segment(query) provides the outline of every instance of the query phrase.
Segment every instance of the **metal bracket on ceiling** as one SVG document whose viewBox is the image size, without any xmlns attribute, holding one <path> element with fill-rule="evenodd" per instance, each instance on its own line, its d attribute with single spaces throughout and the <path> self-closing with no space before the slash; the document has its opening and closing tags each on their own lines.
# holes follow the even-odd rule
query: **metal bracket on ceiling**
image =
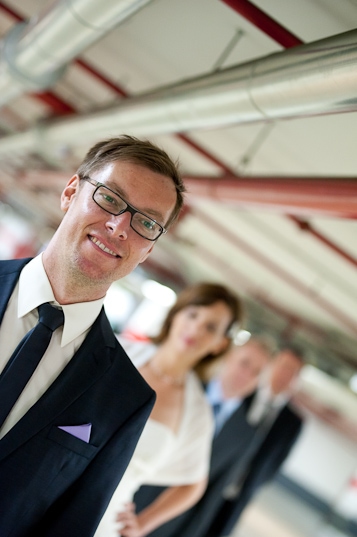
<svg viewBox="0 0 357 537">
<path fill-rule="evenodd" d="M 223 67 L 226 60 L 232 51 L 241 39 L 242 38 L 244 34 L 243 30 L 239 29 L 238 29 L 230 40 L 229 42 L 213 66 L 212 71 L 212 72 L 216 72 L 221 70 Z"/>
<path fill-rule="evenodd" d="M 275 125 L 275 121 L 269 121 L 264 123 L 253 141 L 249 146 L 241 158 L 240 158 L 237 166 L 239 175 L 243 175 L 247 168 L 266 140 Z"/>
</svg>

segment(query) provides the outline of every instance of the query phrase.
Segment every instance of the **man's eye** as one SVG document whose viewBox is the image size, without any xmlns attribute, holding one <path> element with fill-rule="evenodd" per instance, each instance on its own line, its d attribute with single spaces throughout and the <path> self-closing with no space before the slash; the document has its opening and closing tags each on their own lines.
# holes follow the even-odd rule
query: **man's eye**
<svg viewBox="0 0 357 537">
<path fill-rule="evenodd" d="M 144 221 L 144 225 L 146 228 L 151 230 L 154 229 L 155 225 L 155 223 L 151 221 Z"/>
<path fill-rule="evenodd" d="M 103 194 L 103 199 L 106 203 L 113 204 L 117 204 L 117 202 L 115 198 L 108 194 Z"/>
<path fill-rule="evenodd" d="M 154 229 L 156 223 L 151 220 L 147 220 L 143 219 L 142 218 L 141 223 L 145 228 L 150 230 Z"/>
</svg>

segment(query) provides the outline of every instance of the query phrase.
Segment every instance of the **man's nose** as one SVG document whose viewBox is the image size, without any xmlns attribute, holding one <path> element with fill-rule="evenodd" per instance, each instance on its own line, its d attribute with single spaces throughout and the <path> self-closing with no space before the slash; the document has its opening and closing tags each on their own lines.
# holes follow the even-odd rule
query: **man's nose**
<svg viewBox="0 0 357 537">
<path fill-rule="evenodd" d="M 107 220 L 106 225 L 107 229 L 111 231 L 112 235 L 120 238 L 126 240 L 128 235 L 129 230 L 131 221 L 131 215 L 129 211 L 126 211 L 117 216 L 111 215 Z"/>
</svg>

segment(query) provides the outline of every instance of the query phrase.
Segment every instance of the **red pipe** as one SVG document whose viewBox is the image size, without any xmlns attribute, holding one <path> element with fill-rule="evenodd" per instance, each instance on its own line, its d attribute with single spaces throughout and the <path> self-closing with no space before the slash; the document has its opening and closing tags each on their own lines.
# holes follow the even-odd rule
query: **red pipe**
<svg viewBox="0 0 357 537">
<path fill-rule="evenodd" d="M 308 222 L 301 219 L 297 217 L 292 215 L 288 215 L 288 217 L 297 224 L 302 231 L 307 231 L 313 235 L 319 240 L 325 244 L 331 249 L 333 250 L 345 259 L 356 267 L 357 267 L 357 259 L 343 250 L 331 241 L 326 237 L 312 227 Z"/>
<path fill-rule="evenodd" d="M 179 133 L 175 135 L 190 146 L 196 151 L 216 165 L 224 172 L 229 175 L 234 174 L 233 169 L 224 164 L 222 161 L 215 157 L 208 151 L 206 150 L 196 142 L 195 142 L 187 136 Z"/>
<path fill-rule="evenodd" d="M 101 73 L 96 69 L 85 61 L 77 58 L 74 62 L 85 70 L 95 78 L 99 80 L 108 87 L 118 94 L 123 97 L 129 97 L 128 93 L 122 88 L 115 83 L 109 80 L 106 76 Z"/>
<path fill-rule="evenodd" d="M 357 216 L 357 178 L 287 177 L 260 177 L 248 176 L 242 177 L 231 175 L 218 178 L 199 176 L 185 176 L 186 185 L 191 196 L 211 199 L 246 207 L 264 207 L 286 213 L 287 209 L 294 214 L 324 214 L 350 218 Z M 306 225 L 305 229 L 310 232 L 311 226 Z"/>
<path fill-rule="evenodd" d="M 29 95 L 36 99 L 37 99 L 49 106 L 56 115 L 62 115 L 73 114 L 77 112 L 75 108 L 64 100 L 56 95 L 56 94 L 50 91 L 46 91 L 44 92 L 30 93 Z"/>
<path fill-rule="evenodd" d="M 16 22 L 22 22 L 25 20 L 24 19 L 17 11 L 13 9 L 5 3 L 4 2 L 0 2 L 0 6 L 2 10 L 6 13 L 12 18 L 16 20 L 18 21 Z"/>
<path fill-rule="evenodd" d="M 274 40 L 285 48 L 289 48 L 303 44 L 303 41 L 293 34 L 264 12 L 253 4 L 248 0 L 221 0 L 239 14 Z"/>
</svg>

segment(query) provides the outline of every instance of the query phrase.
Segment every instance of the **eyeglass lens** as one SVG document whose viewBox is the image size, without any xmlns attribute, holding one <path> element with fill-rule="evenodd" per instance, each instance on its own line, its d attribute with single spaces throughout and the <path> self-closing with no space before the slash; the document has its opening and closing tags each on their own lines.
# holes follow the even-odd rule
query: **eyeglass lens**
<svg viewBox="0 0 357 537">
<path fill-rule="evenodd" d="M 159 237 L 162 232 L 161 226 L 153 220 L 149 218 L 145 215 L 133 209 L 122 199 L 120 197 L 104 186 L 100 186 L 95 190 L 93 198 L 95 202 L 104 210 L 114 215 L 118 215 L 127 210 L 132 214 L 131 223 L 131 227 L 140 235 L 150 240 L 154 240 Z"/>
</svg>

